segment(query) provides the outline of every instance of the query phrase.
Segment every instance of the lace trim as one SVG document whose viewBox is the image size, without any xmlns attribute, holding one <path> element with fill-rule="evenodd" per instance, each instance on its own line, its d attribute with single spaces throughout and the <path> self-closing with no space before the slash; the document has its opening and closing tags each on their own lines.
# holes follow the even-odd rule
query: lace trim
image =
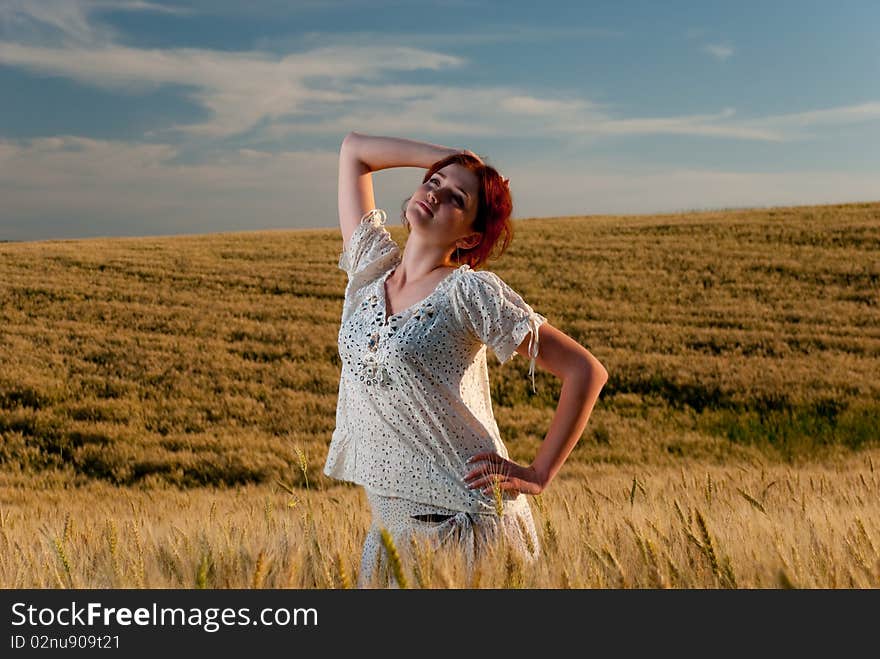
<svg viewBox="0 0 880 659">
<path fill-rule="evenodd" d="M 347 247 L 340 253 L 337 265 L 338 268 L 347 271 L 350 269 L 350 251 L 358 241 L 365 225 L 371 225 L 377 228 L 385 226 L 387 221 L 387 213 L 382 209 L 372 209 L 362 216 L 357 227 L 350 237 Z"/>
</svg>

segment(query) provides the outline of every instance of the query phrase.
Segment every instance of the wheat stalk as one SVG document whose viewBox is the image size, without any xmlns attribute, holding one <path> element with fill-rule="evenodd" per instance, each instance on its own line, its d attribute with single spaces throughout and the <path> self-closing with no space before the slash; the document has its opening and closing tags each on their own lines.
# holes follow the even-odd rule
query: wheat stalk
<svg viewBox="0 0 880 659">
<path fill-rule="evenodd" d="M 629 500 L 631 508 L 634 504 L 634 500 L 636 493 L 637 489 L 641 491 L 646 497 L 646 490 L 634 475 L 629 495 Z"/>
<path fill-rule="evenodd" d="M 495 512 L 498 517 L 503 516 L 504 512 L 503 490 L 501 489 L 502 478 L 500 474 L 496 474 L 492 476 L 492 493 Z"/>
<path fill-rule="evenodd" d="M 650 565 L 652 572 L 653 586 L 656 588 L 666 588 L 667 586 L 666 582 L 659 568 L 656 550 L 650 540 L 646 538 L 644 541 L 645 551 L 647 558 L 646 562 Z"/>
<path fill-rule="evenodd" d="M 251 589 L 262 589 L 266 570 L 265 552 L 261 550 L 258 555 L 251 583 Z"/>
<path fill-rule="evenodd" d="M 336 556 L 336 566 L 340 584 L 343 589 L 352 589 L 352 582 L 341 556 L 337 551 Z"/>
<path fill-rule="evenodd" d="M 207 589 L 208 585 L 209 560 L 208 553 L 206 552 L 202 554 L 196 573 L 195 586 L 198 589 Z"/>
<path fill-rule="evenodd" d="M 308 465 L 305 453 L 298 444 L 295 448 L 295 451 L 298 458 L 299 466 L 304 478 L 305 482 L 305 486 L 307 490 L 309 489 L 308 472 Z"/>
<path fill-rule="evenodd" d="M 390 568 L 398 586 L 402 589 L 407 589 L 407 581 L 403 569 L 400 556 L 390 533 L 387 529 L 383 528 L 380 530 L 381 542 L 386 552 Z"/>
<path fill-rule="evenodd" d="M 531 534 L 525 522 L 522 517 L 516 517 L 516 521 L 527 548 L 530 555 L 534 555 L 536 551 Z M 545 541 L 548 549 L 555 549 L 557 542 L 557 533 L 549 518 L 545 518 Z"/>
<path fill-rule="evenodd" d="M 183 585 L 185 581 L 183 574 L 180 567 L 183 563 L 177 548 L 172 541 L 170 544 L 170 551 L 162 549 L 162 554 L 165 559 L 169 573 L 174 577 L 179 585 Z"/>
<path fill-rule="evenodd" d="M 419 588 L 426 589 L 431 588 L 433 572 L 433 563 L 431 559 L 431 549 L 426 540 L 422 541 L 415 535 L 410 536 L 410 548 L 414 559 L 413 563 L 414 575 Z"/>
<path fill-rule="evenodd" d="M 762 503 L 757 500 L 745 491 L 738 487 L 737 486 L 736 490 L 746 501 L 763 514 L 768 515 Z"/>
<path fill-rule="evenodd" d="M 136 555 L 137 561 L 135 565 L 135 571 L 139 588 L 145 588 L 145 565 L 143 549 L 140 532 L 134 521 L 129 521 L 128 526 L 130 527 L 135 539 Z M 134 510 L 134 504 L 129 498 L 129 500 Z"/>
<path fill-rule="evenodd" d="M 728 559 L 724 558 L 723 562 L 719 562 L 718 555 L 715 549 L 714 543 L 705 521 L 699 510 L 697 508 L 695 515 L 698 528 L 702 538 L 702 542 L 701 546 L 708 559 L 713 572 L 719 580 L 723 587 L 736 588 L 736 581 Z"/>
<path fill-rule="evenodd" d="M 291 559 L 288 567 L 286 583 L 286 588 L 294 588 L 294 580 L 297 574 L 297 562 Z"/>
<path fill-rule="evenodd" d="M 119 586 L 122 580 L 122 575 L 120 567 L 118 552 L 118 534 L 115 522 L 111 519 L 107 521 L 106 534 L 111 560 L 111 564 L 113 573 L 114 585 Z"/>
<path fill-rule="evenodd" d="M 67 576 L 68 586 L 72 588 L 73 586 L 73 577 L 70 563 L 64 549 L 63 543 L 62 539 L 54 538 L 53 543 L 54 548 Z"/>
<path fill-rule="evenodd" d="M 619 579 L 619 587 L 624 588 L 628 587 L 628 581 L 624 569 L 616 557 L 606 545 L 602 551 L 605 556 L 617 572 Z"/>
<path fill-rule="evenodd" d="M 515 554 L 512 548 L 508 548 L 506 553 L 505 570 L 505 575 L 504 588 L 511 589 L 520 589 L 524 587 L 524 580 L 523 567 L 521 562 Z"/>
<path fill-rule="evenodd" d="M 646 539 L 643 540 L 631 519 L 626 519 L 625 522 L 633 534 L 638 548 L 643 560 L 647 566 L 652 587 L 656 588 L 661 586 L 662 580 L 656 565 L 656 558 L 653 553 L 653 548 L 648 549 L 649 541 Z"/>
<path fill-rule="evenodd" d="M 789 577 L 784 568 L 780 568 L 777 574 L 777 579 L 779 586 L 783 589 L 797 589 L 798 587 Z"/>
<path fill-rule="evenodd" d="M 269 496 L 265 497 L 264 510 L 264 516 L 266 524 L 267 529 L 271 530 L 273 527 L 274 517 L 272 513 L 271 505 L 271 501 Z"/>
<path fill-rule="evenodd" d="M 62 536 L 62 543 L 67 544 L 70 540 L 71 536 L 73 532 L 73 518 L 70 512 L 66 512 L 64 528 Z"/>
<path fill-rule="evenodd" d="M 698 508 L 695 512 L 696 522 L 703 542 L 698 543 L 708 560 L 713 573 L 720 578 L 720 568 L 718 563 L 711 536 L 708 530 L 707 526 L 703 517 Z"/>
</svg>

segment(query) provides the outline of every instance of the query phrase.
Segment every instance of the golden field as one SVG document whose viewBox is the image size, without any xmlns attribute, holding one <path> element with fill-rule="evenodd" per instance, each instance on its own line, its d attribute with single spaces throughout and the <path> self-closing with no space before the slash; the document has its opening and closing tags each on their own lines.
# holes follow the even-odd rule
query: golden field
<svg viewBox="0 0 880 659">
<path fill-rule="evenodd" d="M 499 554 L 473 581 L 464 579 L 454 560 L 407 566 L 410 585 L 434 587 L 880 587 L 880 379 L 880 202 L 826 206 L 722 211 L 649 216 L 545 218 L 516 222 L 516 237 L 506 255 L 489 266 L 553 324 L 589 349 L 611 374 L 577 447 L 555 482 L 532 506 L 542 534 L 546 558 L 537 566 L 520 566 Z M 339 363 L 336 340 L 346 278 L 336 264 L 342 242 L 337 229 L 140 238 L 0 243 L 0 587 L 338 587 L 353 582 L 369 517 L 361 491 L 323 477 L 320 470 L 334 425 Z M 502 367 L 489 357 L 495 416 L 514 460 L 529 461 L 552 419 L 561 383 L 549 373 L 537 371 L 538 394 L 532 394 L 521 356 Z M 406 230 L 396 225 L 391 233 L 402 246 Z"/>
</svg>

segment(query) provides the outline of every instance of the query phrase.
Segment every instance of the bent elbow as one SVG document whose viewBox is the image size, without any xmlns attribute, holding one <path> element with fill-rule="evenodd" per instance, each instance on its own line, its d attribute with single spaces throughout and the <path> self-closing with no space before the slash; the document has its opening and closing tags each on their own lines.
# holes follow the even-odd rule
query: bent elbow
<svg viewBox="0 0 880 659">
<path fill-rule="evenodd" d="M 350 131 L 343 139 L 340 147 L 340 151 L 344 150 L 348 150 L 352 148 L 353 143 L 360 137 L 359 133 L 355 131 Z"/>
<path fill-rule="evenodd" d="M 595 379 L 599 381 L 604 385 L 608 381 L 609 375 L 606 369 L 600 365 L 598 366 L 592 366 L 590 370 L 590 377 Z"/>
<path fill-rule="evenodd" d="M 581 371 L 586 373 L 586 377 L 592 380 L 596 380 L 600 382 L 604 385 L 607 381 L 609 377 L 608 372 L 600 362 L 591 355 L 589 355 L 584 360 L 581 367 Z"/>
<path fill-rule="evenodd" d="M 561 376 L 563 380 L 571 378 L 580 380 L 586 382 L 598 381 L 604 383 L 608 377 L 607 371 L 594 359 L 586 358 L 582 360 L 576 360 L 569 363 Z"/>
</svg>

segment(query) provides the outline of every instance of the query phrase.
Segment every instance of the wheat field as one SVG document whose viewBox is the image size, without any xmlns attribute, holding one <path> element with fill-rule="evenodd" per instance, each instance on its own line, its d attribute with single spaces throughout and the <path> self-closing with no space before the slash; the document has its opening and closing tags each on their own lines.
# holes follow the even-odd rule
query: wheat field
<svg viewBox="0 0 880 659">
<path fill-rule="evenodd" d="M 729 467 L 684 461 L 677 467 L 632 467 L 574 464 L 545 493 L 531 500 L 543 553 L 537 565 L 523 565 L 502 551 L 483 557 L 473 574 L 451 552 L 419 555 L 401 566 L 410 588 L 880 588 L 880 512 L 876 493 L 880 490 L 880 450 L 873 449 L 832 465 L 740 464 Z M 364 496 L 353 486 L 289 492 L 281 486 L 247 485 L 233 488 L 161 489 L 120 488 L 99 482 L 72 489 L 59 483 L 36 492 L 7 478 L 0 489 L 4 502 L 0 517 L 0 583 L 7 588 L 342 588 L 356 584 L 362 542 L 370 520 Z"/>
<path fill-rule="evenodd" d="M 869 588 L 880 586 L 880 491 L 878 487 L 880 408 L 880 203 L 636 216 L 541 218 L 517 221 L 515 242 L 501 260 L 488 265 L 556 326 L 592 351 L 611 375 L 580 441 L 556 481 L 532 502 L 545 553 L 538 565 L 521 565 L 499 551 L 468 580 L 453 556 L 439 554 L 404 565 L 409 585 L 426 587 Z M 361 490 L 326 478 L 320 471 L 334 425 L 340 363 L 336 342 L 346 275 L 335 266 L 342 243 L 337 229 L 161 237 L 0 243 L 0 587 L 258 587 L 331 588 L 354 584 L 369 516 Z M 537 371 L 538 394 L 532 394 L 521 357 L 502 367 L 490 356 L 490 380 L 495 416 L 513 459 L 529 462 L 553 417 L 561 383 L 548 373 Z M 391 235 L 403 246 L 406 230 L 395 225 Z"/>
</svg>

